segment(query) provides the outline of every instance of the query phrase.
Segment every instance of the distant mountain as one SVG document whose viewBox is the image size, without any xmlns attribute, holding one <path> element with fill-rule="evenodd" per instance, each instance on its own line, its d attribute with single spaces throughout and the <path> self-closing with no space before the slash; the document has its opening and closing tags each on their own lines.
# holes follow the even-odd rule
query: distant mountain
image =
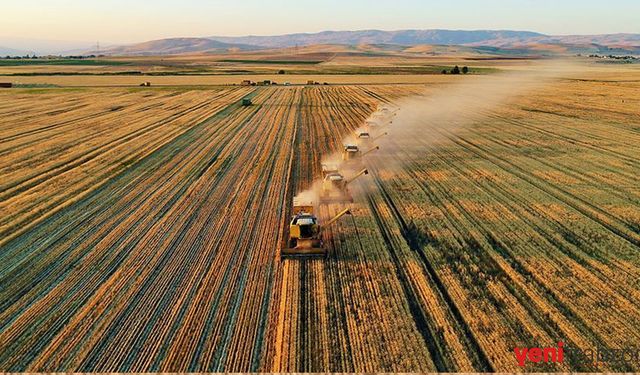
<svg viewBox="0 0 640 375">
<path fill-rule="evenodd" d="M 594 45 L 616 47 L 636 47 L 640 46 L 640 34 L 605 34 L 603 35 L 575 35 L 553 36 L 546 36 L 505 38 L 486 40 L 478 42 L 466 43 L 466 45 L 485 46 L 508 47 L 525 44 L 548 44 L 571 45 Z"/>
<path fill-rule="evenodd" d="M 206 38 L 170 38 L 123 46 L 110 46 L 101 48 L 100 54 L 115 55 L 174 55 L 183 54 L 236 52 L 311 46 L 330 46 L 331 50 L 340 49 L 340 46 L 352 47 L 363 46 L 384 46 L 385 53 L 405 51 L 412 53 L 425 53 L 428 48 L 423 46 L 452 46 L 473 47 L 468 51 L 480 53 L 523 53 L 550 54 L 559 53 L 640 54 L 640 34 L 576 35 L 553 36 L 529 31 L 497 30 L 404 30 L 396 31 L 362 30 L 360 31 L 327 31 L 316 33 L 304 33 L 270 36 L 254 36 L 232 37 L 215 36 Z M 0 48 L 0 55 L 49 54 L 98 54 L 92 43 L 11 38 L 0 38 L 0 44 L 6 48 Z"/>
<path fill-rule="evenodd" d="M 555 36 L 549 36 L 540 38 L 542 42 L 551 43 L 572 44 L 576 45 L 583 44 L 594 44 L 602 46 L 617 47 L 623 46 L 628 47 L 633 46 L 640 47 L 640 34 L 605 34 L 601 35 L 577 35 Z"/>
<path fill-rule="evenodd" d="M 216 37 L 209 38 L 228 43 L 241 43 L 271 48 L 284 48 L 296 46 L 319 45 L 393 45 L 409 47 L 431 45 L 450 46 L 491 47 L 503 50 L 516 50 L 524 53 L 528 51 L 544 53 L 593 53 L 640 54 L 640 34 L 571 35 L 553 36 L 527 31 L 497 30 L 477 30 L 473 31 L 455 30 L 404 30 L 396 31 L 364 30 L 362 31 L 328 31 L 317 33 L 307 33 L 272 36 Z M 496 49 L 485 49 L 488 54 Z"/>
<path fill-rule="evenodd" d="M 11 56 L 23 56 L 27 54 L 28 52 L 23 50 L 19 50 L 11 48 L 0 46 L 0 57 Z"/>
<path fill-rule="evenodd" d="M 509 38 L 489 40 L 465 44 L 465 46 L 480 48 L 490 51 L 489 47 L 504 50 L 524 50 L 544 52 L 548 53 L 591 54 L 640 55 L 640 34 L 606 34 L 604 35 L 576 35 L 554 36 L 542 36 L 527 38 Z"/>
<path fill-rule="evenodd" d="M 345 44 L 349 45 L 368 44 L 393 44 L 406 46 L 421 45 L 459 45 L 509 39 L 516 39 L 520 40 L 539 37 L 547 37 L 543 34 L 526 31 L 494 30 L 478 30 L 474 31 L 452 30 L 405 30 L 397 31 L 364 30 L 360 31 L 326 31 L 318 33 L 306 33 L 271 36 L 260 36 L 226 37 L 214 36 L 208 38 L 227 43 L 239 43 L 258 46 L 276 48 L 322 44 Z"/>
<path fill-rule="evenodd" d="M 130 45 L 111 48 L 100 52 L 103 54 L 124 56 L 129 55 L 169 55 L 193 53 L 208 53 L 253 50 L 260 49 L 260 47 L 253 46 L 237 43 L 227 43 L 205 38 L 169 38 Z"/>
<path fill-rule="evenodd" d="M 66 41 L 42 39 L 25 38 L 19 37 L 0 37 L 0 44 L 8 49 L 18 51 L 15 55 L 35 54 L 40 55 L 46 55 L 50 54 L 54 55 L 63 54 L 69 54 L 70 51 L 85 51 L 95 45 L 96 42 L 70 41 Z"/>
</svg>

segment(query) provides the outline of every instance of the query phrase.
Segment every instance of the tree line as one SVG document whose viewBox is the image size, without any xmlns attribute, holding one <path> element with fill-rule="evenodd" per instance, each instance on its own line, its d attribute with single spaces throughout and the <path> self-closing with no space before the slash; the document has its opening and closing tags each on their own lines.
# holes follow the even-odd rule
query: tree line
<svg viewBox="0 0 640 375">
<path fill-rule="evenodd" d="M 442 74 L 468 74 L 469 72 L 469 68 L 466 66 L 462 67 L 462 69 L 458 68 L 460 67 L 456 65 L 456 66 L 449 71 L 448 71 L 445 69 L 442 70 Z"/>
</svg>

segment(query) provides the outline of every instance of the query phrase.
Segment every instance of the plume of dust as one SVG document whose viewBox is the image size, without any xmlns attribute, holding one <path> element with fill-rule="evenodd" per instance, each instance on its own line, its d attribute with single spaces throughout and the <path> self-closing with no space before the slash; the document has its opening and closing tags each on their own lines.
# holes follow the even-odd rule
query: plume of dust
<svg viewBox="0 0 640 375">
<path fill-rule="evenodd" d="M 294 200 L 300 204 L 308 204 L 314 206 L 314 210 L 318 212 L 319 205 L 322 186 L 323 183 L 322 178 L 314 180 L 311 187 L 299 193 L 295 196 Z M 357 167 L 343 161 L 342 152 L 336 152 L 324 157 L 321 161 L 321 164 L 330 167 L 334 167 L 347 179 L 359 171 Z M 359 144 L 354 135 L 347 135 L 343 140 L 342 145 L 352 144 Z M 362 147 L 361 143 L 358 147 Z"/>
<path fill-rule="evenodd" d="M 295 196 L 294 201 L 302 205 L 309 205 L 314 207 L 314 211 L 318 213 L 322 180 L 314 180 L 310 188 L 299 193 Z"/>
<path fill-rule="evenodd" d="M 377 142 L 381 149 L 367 158 L 367 165 L 383 169 L 385 173 L 393 173 L 409 158 L 419 157 L 434 148 L 447 144 L 452 134 L 458 134 L 479 121 L 485 119 L 502 106 L 507 106 L 518 98 L 540 89 L 560 79 L 567 78 L 580 73 L 585 67 L 576 62 L 555 60 L 538 63 L 516 70 L 480 76 L 459 76 L 461 82 L 428 90 L 421 94 L 400 100 L 394 104 L 399 108 L 392 124 L 384 129 L 388 134 Z"/>
<path fill-rule="evenodd" d="M 428 152 L 433 148 L 448 143 L 450 134 L 456 134 L 474 123 L 487 117 L 500 106 L 507 105 L 518 97 L 539 89 L 559 79 L 568 78 L 581 72 L 585 67 L 575 62 L 557 60 L 533 64 L 524 68 L 501 73 L 479 76 L 459 76 L 461 82 L 437 88 L 437 92 L 426 90 L 421 94 L 399 100 L 389 107 L 396 107 L 394 113 L 386 115 L 378 111 L 370 116 L 364 123 L 378 124 L 375 126 L 362 125 L 358 130 L 367 130 L 373 138 L 385 132 L 389 134 L 373 143 L 360 141 L 352 133 L 343 138 L 343 144 L 358 144 L 363 153 L 374 146 L 380 146 L 380 150 L 366 156 L 363 164 L 373 173 L 392 174 L 404 165 L 406 160 Z M 335 153 L 322 159 L 323 164 L 336 166 L 348 178 L 360 169 L 352 164 L 343 162 L 341 153 Z M 316 179 L 311 188 L 298 194 L 295 199 L 306 202 L 312 202 L 317 209 L 322 181 Z M 360 189 L 351 189 L 351 194 L 363 193 L 375 187 L 371 178 L 364 178 L 359 183 Z M 392 126 L 385 125 L 392 121 Z"/>
</svg>

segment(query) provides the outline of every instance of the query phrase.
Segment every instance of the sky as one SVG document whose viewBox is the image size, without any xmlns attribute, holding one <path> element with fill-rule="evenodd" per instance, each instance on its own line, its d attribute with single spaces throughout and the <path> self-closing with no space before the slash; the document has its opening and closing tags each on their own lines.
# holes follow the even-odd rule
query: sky
<svg viewBox="0 0 640 375">
<path fill-rule="evenodd" d="M 380 29 L 385 30 L 442 28 L 447 29 L 507 29 L 535 31 L 553 35 L 567 34 L 640 33 L 640 0 L 457 0 L 453 1 L 409 0 L 224 0 L 1 0 L 0 38 L 5 40 L 36 39 L 71 41 L 100 41 L 104 44 L 132 43 L 169 37 L 185 37 L 267 35 L 334 30 Z"/>
</svg>

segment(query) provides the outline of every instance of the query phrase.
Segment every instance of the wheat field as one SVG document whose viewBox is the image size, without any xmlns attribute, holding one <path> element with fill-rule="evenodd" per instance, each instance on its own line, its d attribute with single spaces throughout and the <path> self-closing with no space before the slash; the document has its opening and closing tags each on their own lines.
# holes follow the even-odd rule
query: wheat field
<svg viewBox="0 0 640 375">
<path fill-rule="evenodd" d="M 320 177 L 322 160 L 340 150 L 344 141 L 382 105 L 402 107 L 405 98 L 437 96 L 446 81 L 429 84 L 363 84 L 326 86 L 170 88 L 153 89 L 103 88 L 0 91 L 0 371 L 192 372 L 196 371 L 351 372 L 519 371 L 512 349 L 517 346 L 554 345 L 560 340 L 579 348 L 640 346 L 640 302 L 640 79 L 636 74 L 608 74 L 562 80 L 479 114 L 460 106 L 451 125 L 419 122 L 423 136 L 388 137 L 364 162 L 371 174 L 354 184 L 353 214 L 327 230 L 328 259 L 282 261 L 279 255 L 294 195 L 310 187 Z M 528 371 L 639 371 L 634 367 L 611 364 L 597 368 L 570 359 L 562 364 L 529 364 Z M 322 205 L 319 215 L 325 220 L 342 209 L 343 204 Z M 243 97 L 253 98 L 253 107 L 239 106 Z"/>
</svg>

